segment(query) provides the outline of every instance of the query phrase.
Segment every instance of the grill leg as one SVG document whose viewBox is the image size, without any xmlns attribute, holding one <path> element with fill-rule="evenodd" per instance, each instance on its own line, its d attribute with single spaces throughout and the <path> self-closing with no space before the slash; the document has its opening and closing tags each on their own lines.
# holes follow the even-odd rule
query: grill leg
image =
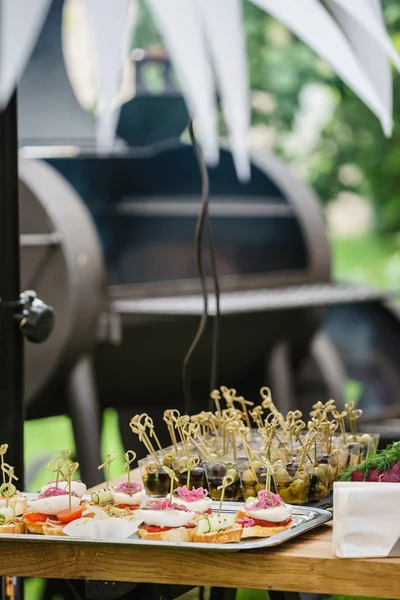
<svg viewBox="0 0 400 600">
<path fill-rule="evenodd" d="M 270 381 L 270 387 L 273 392 L 274 398 L 279 398 L 278 408 L 284 414 L 296 408 L 295 401 L 293 369 L 291 365 L 290 347 L 287 341 L 281 341 L 275 345 L 271 352 L 269 363 L 266 367 L 267 373 L 266 381 Z"/>
<path fill-rule="evenodd" d="M 101 438 L 101 422 L 99 402 L 97 397 L 95 380 L 91 358 L 85 355 L 76 365 L 69 377 L 67 395 L 69 411 L 71 417 L 77 453 L 77 458 L 80 464 L 81 475 L 86 484 L 90 487 L 101 483 L 103 477 L 102 472 L 98 470 L 98 466 L 101 462 L 100 448 Z"/>
</svg>

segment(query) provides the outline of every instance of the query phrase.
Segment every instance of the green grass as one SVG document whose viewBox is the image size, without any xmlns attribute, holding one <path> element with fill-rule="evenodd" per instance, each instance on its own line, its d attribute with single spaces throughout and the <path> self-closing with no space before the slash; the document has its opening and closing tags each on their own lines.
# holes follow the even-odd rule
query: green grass
<svg viewBox="0 0 400 600">
<path fill-rule="evenodd" d="M 400 237 L 396 235 L 379 236 L 375 233 L 362 236 L 350 238 L 335 238 L 331 239 L 333 270 L 335 280 L 364 284 L 386 289 L 397 290 L 400 286 Z"/>
<path fill-rule="evenodd" d="M 68 447 L 72 452 L 75 450 L 72 429 L 70 419 L 66 416 L 60 416 L 25 422 L 25 461 L 27 465 L 47 455 L 55 455 L 63 449 Z M 104 459 L 106 454 L 112 450 L 116 450 L 118 458 L 111 466 L 111 476 L 114 477 L 121 474 L 122 471 L 121 466 L 123 462 L 123 451 L 118 426 L 117 413 L 111 409 L 107 409 L 105 413 L 103 426 L 102 445 L 102 455 Z M 36 491 L 49 480 L 50 475 L 45 466 L 38 470 L 29 486 L 28 491 Z"/>
</svg>

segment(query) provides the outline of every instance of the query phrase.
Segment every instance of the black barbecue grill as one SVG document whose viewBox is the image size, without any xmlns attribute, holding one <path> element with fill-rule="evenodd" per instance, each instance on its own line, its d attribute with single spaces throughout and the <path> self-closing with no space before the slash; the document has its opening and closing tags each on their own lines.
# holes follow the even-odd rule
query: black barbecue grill
<svg viewBox="0 0 400 600">
<path fill-rule="evenodd" d="M 113 406 L 120 411 L 124 443 L 131 448 L 132 438 L 126 424 L 132 413 L 147 410 L 160 419 L 165 406 L 182 407 L 181 372 L 182 360 L 196 330 L 202 305 L 193 256 L 193 237 L 199 205 L 200 178 L 191 147 L 179 141 L 188 116 L 164 56 L 143 54 L 134 56 L 138 95 L 123 107 L 118 127 L 118 150 L 106 157 L 94 154 L 94 120 L 78 106 L 65 72 L 59 33 L 62 15 L 62 2 L 54 1 L 20 88 L 20 138 L 24 156 L 46 156 L 46 161 L 28 160 L 21 163 L 22 261 L 23 290 L 34 279 L 37 291 L 53 305 L 57 316 L 52 336 L 38 350 L 30 346 L 26 357 L 27 371 L 26 399 L 29 418 L 67 412 L 71 414 L 83 476 L 89 484 L 97 480 L 101 407 Z M 382 369 L 368 381 L 375 343 L 384 359 L 380 364 L 394 364 L 397 346 L 394 340 L 385 348 L 385 340 L 400 339 L 398 318 L 384 295 L 359 287 L 332 283 L 329 245 L 318 200 L 308 187 L 296 180 L 277 158 L 260 153 L 252 154 L 251 183 L 244 185 L 237 181 L 230 152 L 222 147 L 219 167 L 210 171 L 211 213 L 215 235 L 217 262 L 223 292 L 219 383 L 233 386 L 251 399 L 267 381 L 283 411 L 297 405 L 306 409 L 313 401 L 333 395 L 340 404 L 347 373 L 362 380 L 368 406 L 399 403 L 400 384 L 390 370 L 390 386 L 377 388 L 376 377 L 382 379 Z M 211 326 L 194 359 L 191 372 L 196 407 L 205 407 L 209 391 Z M 142 68 L 151 61 L 164 66 L 164 93 L 156 97 L 147 90 Z M 353 347 L 349 341 L 356 312 L 361 321 Z M 377 327 L 389 333 L 376 336 Z"/>
</svg>

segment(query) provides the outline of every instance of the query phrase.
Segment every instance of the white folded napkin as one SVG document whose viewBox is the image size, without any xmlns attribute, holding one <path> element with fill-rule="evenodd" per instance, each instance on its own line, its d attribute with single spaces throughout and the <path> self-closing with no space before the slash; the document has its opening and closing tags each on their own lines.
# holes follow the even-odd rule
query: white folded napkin
<svg viewBox="0 0 400 600">
<path fill-rule="evenodd" d="M 139 520 L 132 521 L 121 518 L 110 518 L 106 515 L 105 518 L 81 518 L 74 521 L 65 526 L 63 530 L 64 534 L 76 538 L 98 540 L 122 540 L 127 539 L 137 532 L 141 521 Z"/>
<path fill-rule="evenodd" d="M 336 482 L 334 486 L 334 494 L 333 505 L 334 509 L 333 526 L 333 553 L 340 558 L 375 557 L 400 556 L 400 483 L 368 482 Z"/>
</svg>

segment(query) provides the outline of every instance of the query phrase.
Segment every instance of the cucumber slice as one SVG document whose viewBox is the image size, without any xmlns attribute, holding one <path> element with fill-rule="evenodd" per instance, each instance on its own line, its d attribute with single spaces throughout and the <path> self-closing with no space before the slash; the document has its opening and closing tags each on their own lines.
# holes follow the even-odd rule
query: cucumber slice
<svg viewBox="0 0 400 600">
<path fill-rule="evenodd" d="M 202 535 L 201 534 L 209 533 L 210 531 L 210 526 L 209 519 L 207 518 L 200 518 L 197 522 L 196 534 Z"/>
<path fill-rule="evenodd" d="M 91 497 L 92 501 L 96 504 L 101 504 L 114 501 L 113 500 L 112 493 L 112 488 L 105 488 L 107 489 L 98 490 L 94 492 L 92 492 Z"/>
<path fill-rule="evenodd" d="M 225 513 L 220 516 L 216 515 L 211 516 L 207 518 L 210 525 L 210 532 L 216 532 L 226 528 L 232 527 L 235 523 L 236 519 L 236 514 Z"/>
<path fill-rule="evenodd" d="M 4 508 L 0 510 L 0 525 L 2 525 L 13 518 L 14 518 L 15 514 L 15 512 L 14 508 L 10 507 L 4 507 Z"/>
</svg>

